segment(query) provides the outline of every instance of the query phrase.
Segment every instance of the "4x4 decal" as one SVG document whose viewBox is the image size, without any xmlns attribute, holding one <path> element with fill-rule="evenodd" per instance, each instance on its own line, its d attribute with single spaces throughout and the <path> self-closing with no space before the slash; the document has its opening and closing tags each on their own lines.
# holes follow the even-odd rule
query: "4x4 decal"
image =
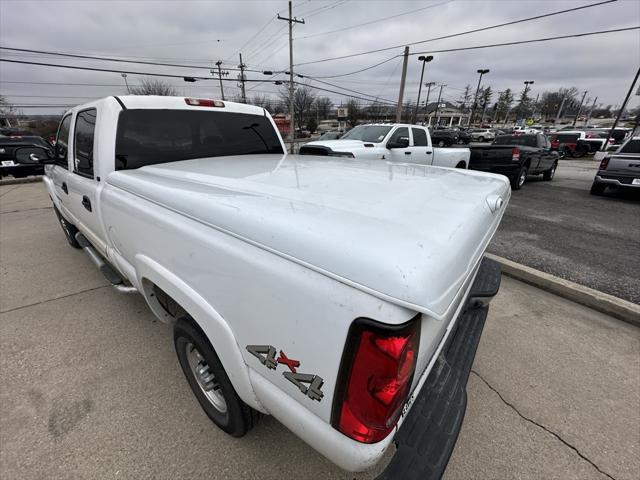
<svg viewBox="0 0 640 480">
<path fill-rule="evenodd" d="M 288 358 L 284 352 L 280 349 L 278 357 L 276 357 L 276 348 L 270 345 L 247 345 L 246 350 L 258 359 L 260 363 L 270 369 L 276 370 L 279 364 L 285 365 L 290 371 L 283 372 L 283 376 L 292 383 L 305 395 L 313 400 L 321 401 L 323 397 L 323 393 L 321 389 L 324 381 L 320 376 L 312 374 L 298 373 L 297 368 L 300 368 L 300 361 L 294 359 Z"/>
</svg>

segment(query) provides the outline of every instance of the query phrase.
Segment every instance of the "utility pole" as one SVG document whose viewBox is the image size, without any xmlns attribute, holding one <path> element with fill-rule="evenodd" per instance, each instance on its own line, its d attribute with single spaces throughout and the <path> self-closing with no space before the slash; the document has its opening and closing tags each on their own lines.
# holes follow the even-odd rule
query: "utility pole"
<svg viewBox="0 0 640 480">
<path fill-rule="evenodd" d="M 396 124 L 401 122 L 402 109 L 402 105 L 405 86 L 408 60 L 409 47 L 405 45 L 404 54 L 402 74 L 397 107 L 396 112 Z"/>
<path fill-rule="evenodd" d="M 424 85 L 428 87 L 427 95 L 425 103 L 425 116 L 428 115 L 428 106 L 430 93 L 431 87 L 436 85 L 436 83 L 434 82 L 428 82 Z M 431 123 L 429 119 L 429 126 L 430 124 Z"/>
<path fill-rule="evenodd" d="M 556 116 L 554 124 L 555 125 L 557 126 L 563 109 L 567 98 L 567 96 L 565 93 L 562 98 L 562 100 L 558 110 Z"/>
<path fill-rule="evenodd" d="M 437 126 L 439 122 L 438 121 L 438 112 L 442 94 L 443 88 L 447 85 L 445 84 L 441 84 L 437 103 L 435 112 L 434 117 L 435 115 L 435 125 Z"/>
<path fill-rule="evenodd" d="M 242 54 L 240 53 L 239 55 L 240 63 L 238 67 L 240 68 L 240 82 L 242 101 L 246 104 L 245 84 L 245 80 L 244 69 L 246 66 L 242 61 Z"/>
<path fill-rule="evenodd" d="M 632 93 L 634 86 L 637 81 L 640 74 L 640 67 L 639 67 L 627 93 L 627 94 L 617 114 L 616 118 L 612 127 L 609 132 L 608 136 L 602 147 L 603 151 L 608 146 L 610 138 L 612 137 L 613 133 L 626 106 Z M 637 116 L 636 122 L 638 118 Z"/>
<path fill-rule="evenodd" d="M 589 93 L 585 90 L 581 99 L 579 106 L 578 111 L 576 115 L 572 124 L 572 126 L 575 126 L 578 118 L 581 112 L 582 106 L 587 93 Z"/>
<path fill-rule="evenodd" d="M 592 113 L 595 108 L 598 97 L 596 96 L 592 104 L 592 106 L 590 110 L 589 111 L 585 125 L 586 127 L 589 123 L 592 115 Z"/>
<path fill-rule="evenodd" d="M 223 102 L 225 99 L 222 79 L 223 73 L 221 67 L 222 61 L 219 60 L 215 63 L 218 68 L 218 72 L 220 85 L 221 95 Z M 224 72 L 224 75 L 228 75 L 229 72 Z M 215 73 L 212 70 L 211 73 Z"/>
<path fill-rule="evenodd" d="M 538 93 L 535 100 L 533 108 L 532 116 L 535 120 L 537 108 L 540 94 Z"/>
<path fill-rule="evenodd" d="M 289 99 L 290 121 L 290 130 L 289 134 L 290 146 L 290 153 L 293 153 L 294 146 L 295 130 L 294 101 L 294 87 L 293 56 L 293 44 L 292 31 L 294 22 L 303 24 L 305 23 L 304 19 L 298 19 L 293 17 L 292 8 L 292 1 L 288 1 L 288 6 L 289 18 L 281 17 L 278 13 L 277 18 L 288 22 L 289 30 L 289 73 L 290 77 L 289 86 Z"/>
</svg>

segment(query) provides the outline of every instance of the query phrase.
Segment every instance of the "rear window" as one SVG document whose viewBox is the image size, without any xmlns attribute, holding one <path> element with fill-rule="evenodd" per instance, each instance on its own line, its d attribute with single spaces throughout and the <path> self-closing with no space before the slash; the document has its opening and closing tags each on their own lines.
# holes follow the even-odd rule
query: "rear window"
<svg viewBox="0 0 640 480">
<path fill-rule="evenodd" d="M 630 140 L 620 149 L 619 153 L 638 154 L 640 154 L 640 139 L 632 139 L 634 140 Z"/>
<path fill-rule="evenodd" d="M 556 140 L 561 143 L 575 143 L 578 141 L 579 135 L 577 134 L 557 134 L 559 135 L 555 136 Z"/>
<path fill-rule="evenodd" d="M 533 147 L 537 147 L 537 139 L 536 135 L 504 135 L 496 137 L 493 143 L 499 145 L 517 145 Z"/>
<path fill-rule="evenodd" d="M 267 116 L 225 112 L 180 110 L 140 109 L 128 109 L 120 113 L 116 143 L 116 170 L 139 168 L 143 166 L 190 159 L 237 155 L 262 154 L 280 154 L 284 153 L 278 136 Z"/>
</svg>

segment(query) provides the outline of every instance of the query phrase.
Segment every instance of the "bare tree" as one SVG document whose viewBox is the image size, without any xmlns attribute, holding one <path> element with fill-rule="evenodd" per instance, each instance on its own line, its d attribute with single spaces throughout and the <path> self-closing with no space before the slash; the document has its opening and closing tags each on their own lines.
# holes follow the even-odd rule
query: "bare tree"
<svg viewBox="0 0 640 480">
<path fill-rule="evenodd" d="M 0 95 L 0 126 L 5 126 L 4 124 L 6 121 L 6 126 L 10 126 L 12 121 L 16 119 L 21 114 L 5 97 Z"/>
<path fill-rule="evenodd" d="M 295 127 L 301 129 L 309 117 L 309 115 L 312 110 L 316 96 L 312 89 L 305 85 L 298 85 L 294 91 L 294 101 Z M 289 110 L 289 92 L 288 88 L 280 90 L 278 94 L 285 106 L 287 113 Z"/>
<path fill-rule="evenodd" d="M 272 113 L 273 108 L 272 103 L 273 105 L 272 99 L 263 95 L 255 95 L 250 99 L 249 103 L 263 108 Z"/>
<path fill-rule="evenodd" d="M 330 98 L 326 97 L 318 97 L 315 102 L 315 107 L 319 118 L 323 120 L 328 119 L 330 112 L 333 107 L 333 103 Z"/>
<path fill-rule="evenodd" d="M 349 99 L 346 104 L 347 112 L 347 117 L 349 124 L 353 127 L 355 127 L 362 114 L 362 111 L 358 102 L 354 99 Z"/>
<path fill-rule="evenodd" d="M 141 85 L 131 88 L 131 93 L 135 95 L 148 95 L 171 96 L 177 96 L 177 91 L 172 87 L 163 81 L 158 79 L 148 79 L 146 78 L 141 81 Z"/>
</svg>

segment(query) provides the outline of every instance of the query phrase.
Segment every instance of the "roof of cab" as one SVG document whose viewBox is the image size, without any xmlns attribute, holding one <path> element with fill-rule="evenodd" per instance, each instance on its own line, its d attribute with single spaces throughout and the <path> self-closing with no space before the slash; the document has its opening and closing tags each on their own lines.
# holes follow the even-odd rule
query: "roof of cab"
<svg viewBox="0 0 640 480">
<path fill-rule="evenodd" d="M 189 98 L 203 98 L 201 97 L 167 96 L 143 95 L 123 95 L 121 96 L 111 96 L 74 107 L 70 111 L 75 111 L 90 107 L 94 107 L 105 101 L 117 101 L 127 109 L 178 109 L 182 110 L 213 111 L 218 111 L 259 115 L 265 115 L 265 111 L 262 107 L 227 101 L 223 101 L 224 107 L 210 107 L 189 105 L 185 100 Z"/>
</svg>

